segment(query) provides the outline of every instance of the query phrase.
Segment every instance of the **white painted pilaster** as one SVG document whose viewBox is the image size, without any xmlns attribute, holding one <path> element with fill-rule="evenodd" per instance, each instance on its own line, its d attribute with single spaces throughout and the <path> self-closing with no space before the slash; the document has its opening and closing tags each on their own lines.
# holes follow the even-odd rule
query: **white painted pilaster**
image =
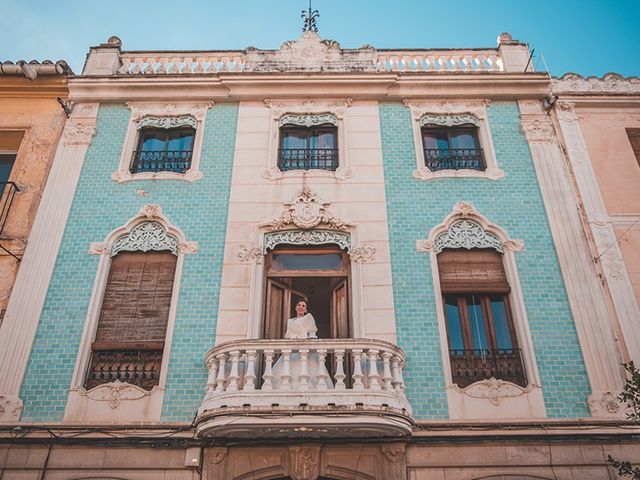
<svg viewBox="0 0 640 480">
<path fill-rule="evenodd" d="M 66 123 L 61 141 L 57 148 L 49 176 L 14 286 L 0 333 L 0 415 L 0 423 L 19 421 L 22 410 L 22 402 L 19 395 L 52 274 L 86 153 L 95 130 L 98 107 L 97 103 L 76 104 L 72 116 Z"/>
</svg>

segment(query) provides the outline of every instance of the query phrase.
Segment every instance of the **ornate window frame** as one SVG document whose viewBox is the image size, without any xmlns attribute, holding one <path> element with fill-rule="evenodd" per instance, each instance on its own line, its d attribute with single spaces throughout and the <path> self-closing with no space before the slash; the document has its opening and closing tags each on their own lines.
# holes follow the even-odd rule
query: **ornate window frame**
<svg viewBox="0 0 640 480">
<path fill-rule="evenodd" d="M 267 165 L 263 173 L 264 178 L 272 181 L 291 177 L 332 177 L 342 181 L 353 176 L 352 170 L 349 166 L 347 122 L 345 120 L 347 110 L 354 101 L 350 98 L 340 101 L 314 101 L 296 100 L 278 101 L 267 99 L 263 102 L 271 112 Z M 310 170 L 290 170 L 283 173 L 278 167 L 278 150 L 280 138 L 280 128 L 286 123 L 291 124 L 292 121 L 301 126 L 311 126 L 329 122 L 337 127 L 338 154 L 339 164 L 338 168 L 334 171 L 314 169 Z"/>
<path fill-rule="evenodd" d="M 532 339 L 514 253 L 524 250 L 524 241 L 511 239 L 504 229 L 490 221 L 476 210 L 472 203 L 458 202 L 443 222 L 432 228 L 426 239 L 418 240 L 416 244 L 417 251 L 429 253 L 432 273 L 443 366 L 449 409 L 449 414 L 452 419 L 487 418 L 513 418 L 546 417 L 546 413 Z M 503 262 L 507 279 L 511 288 L 510 301 L 514 327 L 522 353 L 522 357 L 529 384 L 524 388 L 509 382 L 493 378 L 476 382 L 465 388 L 461 388 L 452 382 L 452 378 L 446 325 L 437 256 L 444 248 L 491 248 L 503 254 Z"/>
<path fill-rule="evenodd" d="M 119 183 L 137 180 L 165 179 L 170 180 L 182 180 L 191 182 L 201 179 L 200 162 L 204 135 L 206 115 L 209 109 L 213 106 L 213 102 L 193 103 L 172 103 L 126 102 L 127 107 L 132 111 L 117 171 L 112 174 L 112 179 Z M 145 127 L 151 126 L 165 129 L 183 126 L 191 126 L 195 131 L 191 166 L 185 173 L 169 172 L 152 172 L 130 173 L 130 167 L 133 153 L 139 140 L 139 132 Z"/>
<path fill-rule="evenodd" d="M 416 169 L 413 173 L 414 177 L 421 180 L 427 180 L 435 178 L 453 178 L 470 177 L 485 178 L 494 180 L 503 178 L 505 174 L 498 166 L 486 109 L 490 104 L 489 100 L 467 102 L 441 101 L 424 101 L 404 100 L 403 104 L 411 110 L 414 143 L 416 155 Z M 430 171 L 425 162 L 421 127 L 428 123 L 433 123 L 444 126 L 452 126 L 471 123 L 477 126 L 479 146 L 483 149 L 487 169 L 483 171 L 468 169 Z"/>
<path fill-rule="evenodd" d="M 171 224 L 158 205 L 148 204 L 141 208 L 137 215 L 121 226 L 109 233 L 104 241 L 91 244 L 88 253 L 100 256 L 82 337 L 70 388 L 64 419 L 70 421 L 125 421 L 138 422 L 159 421 L 167 375 L 183 265 L 184 255 L 197 253 L 198 242 L 187 241 L 183 231 Z M 177 258 L 172 296 L 160 373 L 159 384 L 148 391 L 127 383 L 116 382 L 99 385 L 87 391 L 84 387 L 84 379 L 91 355 L 91 344 L 95 336 L 111 264 L 111 258 L 121 251 L 151 251 L 153 250 L 170 250 Z M 118 408 L 124 401 L 126 408 Z"/>
</svg>

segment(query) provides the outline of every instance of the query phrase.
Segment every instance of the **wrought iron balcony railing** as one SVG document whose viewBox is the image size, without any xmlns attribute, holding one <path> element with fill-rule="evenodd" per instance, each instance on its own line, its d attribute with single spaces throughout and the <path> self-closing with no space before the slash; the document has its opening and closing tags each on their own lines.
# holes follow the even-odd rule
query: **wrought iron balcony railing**
<svg viewBox="0 0 640 480">
<path fill-rule="evenodd" d="M 296 149 L 288 148 L 286 149 L 279 149 L 278 166 L 281 171 L 298 170 L 307 170 L 316 169 L 334 171 L 338 168 L 338 149 L 316 148 L 318 149 Z"/>
<path fill-rule="evenodd" d="M 433 171 L 444 170 L 455 170 L 468 169 L 484 171 L 486 168 L 483 149 L 477 148 L 472 149 L 424 149 L 425 164 L 429 170 Z"/>
<path fill-rule="evenodd" d="M 159 383 L 159 379 L 163 350 L 163 343 L 156 343 L 145 346 L 137 345 L 144 348 L 133 348 L 124 344 L 120 347 L 114 344 L 110 345 L 102 345 L 94 344 L 89 367 L 85 382 L 85 388 L 88 390 L 102 384 L 118 381 L 138 386 L 143 389 L 150 390 Z"/>
<path fill-rule="evenodd" d="M 10 210 L 16 195 L 20 191 L 17 185 L 13 182 L 0 182 L 0 235 L 2 234 L 5 224 L 9 215 Z"/>
<path fill-rule="evenodd" d="M 165 172 L 184 173 L 190 169 L 191 165 L 193 150 L 179 150 L 177 151 L 134 151 L 130 172 L 133 173 L 139 173 L 150 172 L 154 173 Z"/>
<path fill-rule="evenodd" d="M 520 349 L 501 349 L 495 350 L 475 349 L 473 350 L 450 350 L 450 358 L 453 383 L 457 384 L 460 388 L 464 388 L 478 381 L 493 378 L 511 382 L 526 388 L 527 380 Z"/>
</svg>

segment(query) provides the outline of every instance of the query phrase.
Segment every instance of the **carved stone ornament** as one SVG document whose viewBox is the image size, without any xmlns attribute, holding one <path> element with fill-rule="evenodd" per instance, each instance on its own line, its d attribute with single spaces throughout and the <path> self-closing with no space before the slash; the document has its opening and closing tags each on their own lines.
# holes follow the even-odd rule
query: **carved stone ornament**
<svg viewBox="0 0 640 480">
<path fill-rule="evenodd" d="M 482 226 L 474 221 L 467 219 L 461 219 L 452 223 L 447 231 L 439 235 L 435 240 L 433 244 L 433 251 L 437 254 L 441 253 L 443 249 L 447 248 L 456 249 L 462 248 L 466 249 L 479 248 L 491 248 L 501 253 L 504 253 L 502 242 L 494 235 L 484 230 Z"/>
<path fill-rule="evenodd" d="M 339 122 L 337 117 L 330 113 L 325 113 L 323 114 L 286 114 L 279 118 L 278 126 L 281 127 L 287 125 L 293 125 L 305 127 L 309 127 L 327 124 L 333 125 L 337 127 Z"/>
<path fill-rule="evenodd" d="M 456 388 L 466 395 L 475 398 L 487 399 L 496 407 L 502 404 L 503 400 L 507 398 L 513 398 L 521 396 L 530 391 L 532 387 L 523 388 L 513 383 L 491 377 L 490 379 L 479 381 L 463 389 Z"/>
<path fill-rule="evenodd" d="M 449 127 L 471 124 L 479 128 L 480 124 L 480 120 L 473 115 L 469 114 L 447 115 L 425 114 L 420 119 L 419 124 L 421 128 L 427 125 L 434 125 L 438 126 Z"/>
<path fill-rule="evenodd" d="M 253 243 L 248 244 L 241 244 L 237 255 L 241 262 L 242 263 L 252 263 L 254 262 L 259 264 L 262 263 L 263 257 L 263 253 L 261 247 Z"/>
<path fill-rule="evenodd" d="M 0 422 L 12 422 L 19 421 L 23 408 L 23 402 L 18 396 L 14 395 L 0 395 Z"/>
<path fill-rule="evenodd" d="M 169 250 L 176 256 L 179 251 L 179 245 L 180 243 L 176 237 L 168 233 L 160 223 L 153 221 L 148 221 L 139 224 L 129 233 L 117 239 L 114 243 L 110 253 L 112 257 L 123 251 L 140 251 L 144 252 Z"/>
<path fill-rule="evenodd" d="M 419 121 L 424 117 L 431 116 L 436 117 L 444 117 L 469 116 L 475 119 L 474 124 L 479 125 L 479 121 L 486 117 L 486 107 L 490 105 L 490 100 L 462 101 L 443 100 L 441 101 L 425 101 L 404 99 L 403 104 L 410 109 L 413 119 Z M 420 126 L 425 125 L 422 122 Z"/>
<path fill-rule="evenodd" d="M 216 465 L 221 463 L 224 459 L 227 453 L 227 447 L 213 447 L 215 448 L 210 448 L 206 450 L 205 461 L 210 465 Z"/>
<path fill-rule="evenodd" d="M 108 402 L 110 409 L 117 409 L 120 405 L 122 401 L 137 400 L 153 394 L 158 388 L 157 386 L 149 391 L 143 389 L 137 386 L 117 380 L 113 382 L 100 385 L 88 390 L 78 386 L 77 391 L 80 395 L 95 401 Z"/>
<path fill-rule="evenodd" d="M 597 394 L 589 395 L 588 402 L 592 415 L 601 417 L 610 416 L 616 416 L 621 413 L 621 405 L 616 394 L 615 393 L 608 391 Z"/>
<path fill-rule="evenodd" d="M 203 120 L 208 110 L 213 106 L 213 102 L 207 101 L 208 102 L 191 103 L 170 103 L 148 102 L 127 102 L 126 105 L 132 112 L 132 121 L 137 122 L 142 122 L 145 118 L 154 117 L 161 119 L 172 118 L 179 118 L 190 117 L 194 120 L 199 121 Z"/>
<path fill-rule="evenodd" d="M 372 261 L 376 252 L 375 246 L 363 244 L 365 245 L 359 245 L 352 249 L 350 253 L 351 260 L 357 263 L 368 263 Z"/>
<path fill-rule="evenodd" d="M 296 245 L 313 245 L 336 244 L 343 250 L 350 251 L 350 237 L 349 233 L 343 232 L 324 230 L 286 230 L 282 231 L 266 233 L 264 237 L 264 246 L 263 253 L 265 254 L 270 250 L 281 244 Z"/>
<path fill-rule="evenodd" d="M 406 446 L 403 444 L 390 444 L 381 446 L 381 451 L 384 457 L 388 462 L 393 463 L 398 463 L 402 461 L 405 455 Z"/>
<path fill-rule="evenodd" d="M 278 122 L 278 127 L 285 124 L 281 119 L 287 117 L 291 118 L 298 116 L 302 117 L 307 116 L 314 116 L 321 117 L 325 115 L 331 115 L 335 118 L 326 123 L 333 123 L 337 126 L 337 121 L 343 117 L 348 107 L 352 105 L 353 99 L 349 97 L 341 100 L 331 101 L 299 100 L 280 100 L 264 99 L 265 106 L 271 110 L 271 117 Z"/>
<path fill-rule="evenodd" d="M 290 446 L 289 449 L 290 462 L 289 469 L 289 474 L 293 480 L 317 480 L 320 472 L 320 446 Z"/>
<path fill-rule="evenodd" d="M 584 93 L 589 94 L 640 94 L 640 78 L 636 77 L 630 77 L 626 78 L 616 73 L 607 73 L 601 78 L 593 76 L 586 78 L 580 75 L 573 73 L 568 73 L 559 79 L 552 79 L 553 93 L 558 94 Z"/>
<path fill-rule="evenodd" d="M 147 127 L 152 127 L 166 129 L 181 127 L 190 127 L 194 129 L 197 127 L 197 120 L 190 115 L 182 115 L 184 116 L 172 117 L 161 117 L 151 116 L 143 118 L 137 123 L 137 128 L 140 129 Z"/>
<path fill-rule="evenodd" d="M 527 142 L 531 143 L 535 142 L 540 143 L 550 143 L 555 141 L 554 127 L 550 119 L 545 116 L 526 116 L 522 115 L 521 126 Z"/>
<path fill-rule="evenodd" d="M 273 232 L 294 226 L 306 230 L 314 228 L 319 225 L 322 225 L 335 230 L 341 230 L 346 231 L 349 227 L 344 221 L 330 213 L 328 209 L 330 204 L 322 202 L 318 196 L 308 187 L 304 187 L 302 191 L 288 203 L 284 203 L 285 209 L 279 218 L 270 223 L 270 228 Z"/>
<path fill-rule="evenodd" d="M 66 125 L 64 131 L 64 141 L 66 146 L 79 145 L 89 145 L 92 137 L 96 130 L 95 122 L 69 120 Z"/>
</svg>

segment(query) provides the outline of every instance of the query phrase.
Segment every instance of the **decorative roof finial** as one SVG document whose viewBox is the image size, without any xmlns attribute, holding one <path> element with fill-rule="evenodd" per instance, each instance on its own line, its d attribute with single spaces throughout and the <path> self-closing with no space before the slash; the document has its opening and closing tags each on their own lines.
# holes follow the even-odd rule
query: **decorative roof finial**
<svg viewBox="0 0 640 480">
<path fill-rule="evenodd" d="M 310 31 L 315 33 L 319 32 L 316 24 L 316 20 L 319 16 L 318 10 L 313 10 L 311 4 L 311 0 L 309 0 L 309 6 L 308 11 L 303 10 L 301 17 L 304 18 L 304 23 L 302 31 L 305 32 Z"/>
</svg>

